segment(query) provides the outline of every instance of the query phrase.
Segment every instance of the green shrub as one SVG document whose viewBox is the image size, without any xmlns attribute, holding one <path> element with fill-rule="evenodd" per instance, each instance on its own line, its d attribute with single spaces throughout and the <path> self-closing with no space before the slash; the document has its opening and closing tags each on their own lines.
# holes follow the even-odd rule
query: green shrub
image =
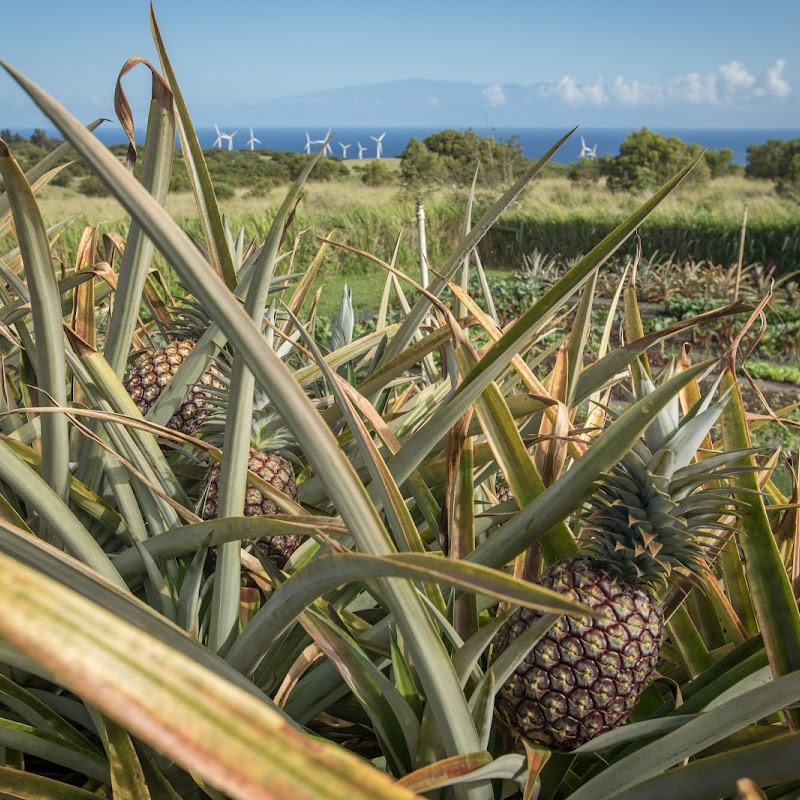
<svg viewBox="0 0 800 800">
<path fill-rule="evenodd" d="M 111 195 L 105 184 L 99 178 L 94 175 L 90 175 L 83 178 L 78 185 L 78 192 L 86 196 L 93 197 L 106 197 Z"/>
<path fill-rule="evenodd" d="M 214 186 L 215 193 L 218 199 L 227 199 L 235 196 L 235 188 L 229 184 L 221 182 L 217 182 Z"/>
<path fill-rule="evenodd" d="M 650 190 L 660 185 L 692 159 L 704 151 L 700 145 L 684 143 L 679 137 L 665 137 L 644 127 L 638 131 L 629 134 L 620 146 L 619 155 L 605 162 L 604 166 L 608 187 L 613 191 Z M 697 164 L 686 180 L 692 183 L 704 183 L 714 176 L 726 174 L 733 155 L 731 150 L 725 149 L 705 158 Z"/>
<path fill-rule="evenodd" d="M 379 160 L 372 160 L 362 169 L 361 179 L 364 184 L 370 186 L 380 186 L 390 184 L 394 182 L 394 177 L 388 167 Z"/>
<path fill-rule="evenodd" d="M 526 162 L 519 139 L 515 135 L 509 138 L 496 140 L 494 136 L 482 137 L 470 129 L 463 131 L 448 129 L 430 135 L 421 142 L 413 138 L 401 155 L 401 173 L 405 182 L 445 182 L 463 186 L 471 184 L 477 169 L 479 184 L 492 186 L 500 182 L 508 182 L 521 172 Z"/>
<path fill-rule="evenodd" d="M 246 198 L 256 198 L 260 199 L 268 196 L 271 190 L 275 188 L 277 182 L 269 178 L 264 178 L 249 188 L 245 195 Z"/>
</svg>

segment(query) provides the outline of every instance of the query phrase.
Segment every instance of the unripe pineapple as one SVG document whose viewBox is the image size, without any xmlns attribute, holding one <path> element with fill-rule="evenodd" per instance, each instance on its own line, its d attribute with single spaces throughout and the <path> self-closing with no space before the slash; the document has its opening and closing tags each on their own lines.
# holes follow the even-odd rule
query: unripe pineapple
<svg viewBox="0 0 800 800">
<path fill-rule="evenodd" d="M 698 447 L 722 410 L 722 401 L 709 408 L 707 399 L 678 425 L 676 406 L 672 406 L 646 434 L 642 441 L 600 482 L 584 518 L 580 554 L 552 565 L 536 582 L 583 602 L 598 612 L 598 616 L 575 619 L 562 616 L 533 648 L 498 693 L 495 706 L 498 717 L 512 734 L 565 752 L 625 723 L 656 666 L 663 635 L 664 615 L 655 590 L 664 584 L 674 569 L 688 575 L 699 570 L 704 552 L 700 541 L 705 530 L 713 527 L 723 513 L 731 513 L 728 497 L 700 487 L 719 475 L 718 469 L 741 455 L 736 453 L 689 465 Z M 519 608 L 505 623 L 493 642 L 492 659 L 496 658 L 513 640 L 541 617 L 541 612 Z"/>
<path fill-rule="evenodd" d="M 290 435 L 280 419 L 269 410 L 264 398 L 258 400 L 255 407 L 248 462 L 248 469 L 296 502 L 299 497 L 297 481 L 291 462 L 277 452 L 285 449 L 290 441 Z M 301 543 L 300 535 L 282 535 L 259 540 L 256 544 L 278 568 L 283 568 L 291 555 Z M 252 485 L 247 484 L 243 515 L 248 516 L 270 515 L 283 513 L 279 508 Z M 204 483 L 205 489 L 203 508 L 203 519 L 216 518 L 219 491 L 220 465 L 215 463 L 207 472 Z M 206 426 L 211 430 L 216 429 L 208 438 L 212 440 L 220 437 L 219 425 L 224 422 L 224 411 L 221 418 L 219 414 Z"/>
<path fill-rule="evenodd" d="M 164 388 L 174 376 L 195 345 L 195 341 L 188 339 L 174 341 L 163 347 L 143 353 L 134 361 L 123 380 L 123 385 L 133 399 L 142 414 L 146 414 L 155 403 Z M 222 385 L 215 378 L 213 368 L 209 368 L 201 377 L 199 385 L 191 389 L 176 412 L 167 423 L 167 427 L 189 435 L 194 435 L 197 431 L 208 403 L 203 386 L 214 386 L 218 388 Z"/>
</svg>

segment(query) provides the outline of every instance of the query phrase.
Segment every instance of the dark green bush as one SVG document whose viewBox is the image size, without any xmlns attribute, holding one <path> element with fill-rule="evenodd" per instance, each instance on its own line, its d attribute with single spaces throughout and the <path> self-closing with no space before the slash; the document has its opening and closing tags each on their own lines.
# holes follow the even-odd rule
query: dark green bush
<svg viewBox="0 0 800 800">
<path fill-rule="evenodd" d="M 110 196 L 110 192 L 104 183 L 96 175 L 91 175 L 83 178 L 78 185 L 77 189 L 80 194 L 91 197 L 105 197 Z"/>
<path fill-rule="evenodd" d="M 218 182 L 214 184 L 214 190 L 218 199 L 227 199 L 235 196 L 235 188 L 229 184 L 222 182 Z"/>
<path fill-rule="evenodd" d="M 377 186 L 388 185 L 394 182 L 394 176 L 387 166 L 379 160 L 372 160 L 361 171 L 361 179 L 364 184 L 370 186 Z"/>
</svg>

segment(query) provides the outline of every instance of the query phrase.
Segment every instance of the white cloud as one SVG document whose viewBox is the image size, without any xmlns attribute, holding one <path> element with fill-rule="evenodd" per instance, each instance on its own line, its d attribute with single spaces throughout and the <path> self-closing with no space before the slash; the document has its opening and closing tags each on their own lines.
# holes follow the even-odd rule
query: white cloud
<svg viewBox="0 0 800 800">
<path fill-rule="evenodd" d="M 791 85 L 782 77 L 786 64 L 785 59 L 778 59 L 773 66 L 766 71 L 764 81 L 767 92 L 776 97 L 787 97 L 791 92 Z"/>
<path fill-rule="evenodd" d="M 496 83 L 486 87 L 482 90 L 482 94 L 485 100 L 488 105 L 496 107 L 506 105 L 507 99 L 501 84 Z"/>
<path fill-rule="evenodd" d="M 718 77 L 716 73 L 704 76 L 699 73 L 689 73 L 688 75 L 678 78 L 672 82 L 668 88 L 668 94 L 672 100 L 694 104 L 716 104 L 719 100 L 717 89 Z"/>
<path fill-rule="evenodd" d="M 606 104 L 608 99 L 603 78 L 598 78 L 593 84 L 580 83 L 570 76 L 565 76 L 556 84 L 548 85 L 542 88 L 542 93 L 546 96 L 558 96 L 566 103 L 570 105 L 585 105 L 602 106 Z"/>
<path fill-rule="evenodd" d="M 749 73 L 743 64 L 738 61 L 733 61 L 718 68 L 719 77 L 723 94 L 730 95 L 740 91 L 746 91 L 754 87 L 756 81 L 756 77 Z"/>
<path fill-rule="evenodd" d="M 432 107 L 434 107 L 434 108 L 439 106 L 441 102 L 439 98 L 432 96 L 431 96 L 427 98 L 427 104 Z"/>
<path fill-rule="evenodd" d="M 732 105 L 767 97 L 784 98 L 792 93 L 792 86 L 784 76 L 786 64 L 785 59 L 779 59 L 759 79 L 748 70 L 744 63 L 736 60 L 721 65 L 712 72 L 707 74 L 692 72 L 674 78 L 664 85 L 651 85 L 619 75 L 609 82 L 600 77 L 592 83 L 583 83 L 566 74 L 557 83 L 539 84 L 538 91 L 542 96 L 558 98 L 567 105 L 576 106 L 587 105 L 599 107 L 614 104 L 634 106 L 673 104 L 714 105 Z"/>
<path fill-rule="evenodd" d="M 636 80 L 628 82 L 621 76 L 617 76 L 611 83 L 608 88 L 608 92 L 612 100 L 627 105 L 639 105 L 650 103 L 659 102 L 663 97 L 663 93 L 658 87 L 654 87 L 643 84 Z"/>
</svg>

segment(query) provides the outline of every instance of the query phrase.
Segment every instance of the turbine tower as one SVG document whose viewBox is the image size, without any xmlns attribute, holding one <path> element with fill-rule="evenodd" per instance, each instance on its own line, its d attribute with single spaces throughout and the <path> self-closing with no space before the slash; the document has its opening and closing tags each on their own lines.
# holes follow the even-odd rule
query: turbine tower
<svg viewBox="0 0 800 800">
<path fill-rule="evenodd" d="M 359 160 L 363 160 L 363 154 L 367 149 L 367 147 L 360 144 L 362 143 L 358 142 L 357 141 L 358 151 L 358 156 Z"/>
<path fill-rule="evenodd" d="M 246 144 L 250 147 L 251 151 L 254 150 L 254 144 L 257 143 L 261 144 L 261 140 L 254 137 L 253 129 L 250 127 L 250 138 L 248 139 Z"/>
<path fill-rule="evenodd" d="M 347 151 L 351 146 L 351 144 L 345 144 L 340 142 L 339 145 L 342 150 L 342 159 L 346 159 L 347 157 Z"/>
<path fill-rule="evenodd" d="M 381 158 L 382 150 L 382 141 L 387 132 L 383 132 L 379 137 L 370 136 L 371 139 L 376 142 L 376 158 L 379 159 Z"/>
</svg>

